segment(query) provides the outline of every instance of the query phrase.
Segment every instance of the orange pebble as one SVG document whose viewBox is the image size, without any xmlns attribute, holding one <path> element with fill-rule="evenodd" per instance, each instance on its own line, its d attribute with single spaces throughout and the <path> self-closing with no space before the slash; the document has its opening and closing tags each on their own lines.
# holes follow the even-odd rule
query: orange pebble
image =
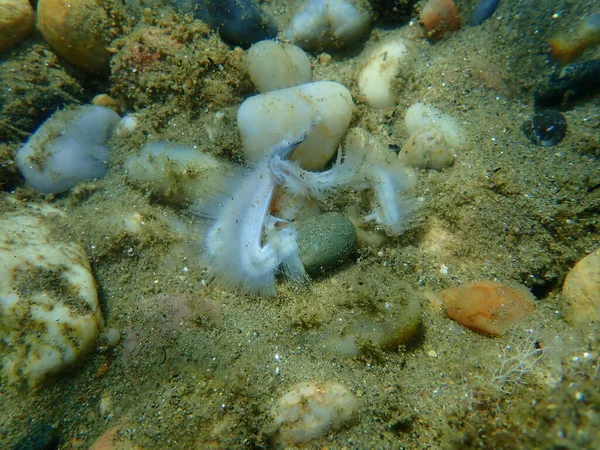
<svg viewBox="0 0 600 450">
<path fill-rule="evenodd" d="M 583 53 L 586 49 L 600 44 L 600 14 L 595 14 L 586 18 L 582 21 L 574 32 L 562 32 L 550 38 L 548 42 L 550 46 L 550 55 L 555 59 L 563 63 L 568 63 Z"/>
<path fill-rule="evenodd" d="M 453 0 L 429 0 L 423 9 L 421 15 L 421 22 L 427 32 L 427 37 L 432 40 L 441 39 L 448 32 L 459 30 L 461 26 L 456 7 Z"/>
<path fill-rule="evenodd" d="M 480 281 L 441 291 L 438 295 L 444 305 L 447 315 L 458 323 L 478 333 L 490 335 L 499 335 L 518 320 L 528 315 L 534 309 L 531 302 L 535 299 L 532 294 L 525 289 L 519 290 L 491 281 Z"/>
<path fill-rule="evenodd" d="M 104 364 L 97 369 L 94 375 L 95 379 L 99 379 L 103 377 L 109 372 L 110 368 L 110 364 L 109 362 L 105 362 Z"/>
</svg>

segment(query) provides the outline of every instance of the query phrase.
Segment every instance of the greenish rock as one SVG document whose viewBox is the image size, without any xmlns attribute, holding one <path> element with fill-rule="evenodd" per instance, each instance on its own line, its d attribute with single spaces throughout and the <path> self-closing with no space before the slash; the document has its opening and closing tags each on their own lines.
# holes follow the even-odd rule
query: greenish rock
<svg viewBox="0 0 600 450">
<path fill-rule="evenodd" d="M 357 234 L 354 226 L 345 215 L 334 212 L 329 212 L 295 222 L 300 250 L 300 257 L 309 275 L 318 275 L 338 266 L 344 262 L 354 250 L 357 244 Z"/>
</svg>

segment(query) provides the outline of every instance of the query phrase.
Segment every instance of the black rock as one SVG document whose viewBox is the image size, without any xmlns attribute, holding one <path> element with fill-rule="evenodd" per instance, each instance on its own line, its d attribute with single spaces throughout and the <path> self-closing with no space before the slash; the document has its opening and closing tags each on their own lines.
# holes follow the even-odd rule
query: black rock
<svg viewBox="0 0 600 450">
<path fill-rule="evenodd" d="M 580 63 L 570 64 L 558 70 L 550 76 L 547 82 L 541 84 L 534 90 L 534 100 L 536 105 L 545 107 L 554 106 L 565 105 L 575 100 L 585 96 L 591 95 L 600 90 L 600 60 L 592 60 Z"/>
<path fill-rule="evenodd" d="M 499 4 L 499 0 L 481 0 L 476 6 L 472 12 L 469 19 L 469 26 L 477 26 L 481 25 L 484 21 L 488 19 L 493 15 Z"/>
<path fill-rule="evenodd" d="M 39 423 L 31 426 L 26 435 L 23 436 L 16 444 L 13 448 L 13 450 L 55 450 L 59 448 L 60 442 L 60 437 L 58 432 L 55 428 L 47 424 Z"/>
<path fill-rule="evenodd" d="M 555 110 L 545 110 L 534 114 L 532 118 L 523 124 L 523 132 L 530 141 L 538 145 L 547 146 L 552 146 L 557 144 L 564 138 L 567 128 L 567 121 L 563 114 Z"/>
<path fill-rule="evenodd" d="M 223 40 L 229 44 L 236 45 L 246 49 L 256 42 L 276 37 L 277 30 L 271 19 L 267 17 L 253 0 L 194 0 L 192 12 L 195 18 L 203 21 L 218 30 Z"/>
<path fill-rule="evenodd" d="M 390 23 L 401 23 L 408 22 L 410 18 L 416 11 L 414 7 L 417 0 L 371 0 L 370 2 L 373 9 L 378 13 L 380 21 Z"/>
</svg>

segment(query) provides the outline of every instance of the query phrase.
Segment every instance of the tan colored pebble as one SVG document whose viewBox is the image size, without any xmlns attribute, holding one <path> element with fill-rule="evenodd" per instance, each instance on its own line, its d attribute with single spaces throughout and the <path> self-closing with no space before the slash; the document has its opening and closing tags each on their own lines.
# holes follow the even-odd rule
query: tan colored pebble
<svg viewBox="0 0 600 450">
<path fill-rule="evenodd" d="M 37 10 L 37 27 L 55 52 L 68 61 L 82 69 L 93 73 L 106 74 L 109 70 L 110 53 L 107 49 L 117 31 L 113 26 L 107 12 L 100 1 L 96 0 L 39 0 Z"/>
<path fill-rule="evenodd" d="M 325 382 L 319 383 L 311 381 L 297 383 L 289 391 L 277 400 L 271 411 L 274 420 L 273 425 L 275 430 L 274 437 L 275 448 L 289 448 L 325 436 L 330 432 L 338 429 L 349 423 L 355 414 L 358 406 L 356 399 L 352 393 L 344 386 L 335 382 Z"/>
<path fill-rule="evenodd" d="M 600 322 L 600 247 L 577 263 L 567 276 L 562 289 L 563 298 L 567 304 L 565 315 L 566 321 L 573 325 L 579 325 L 588 324 L 593 321 Z"/>
<path fill-rule="evenodd" d="M 329 54 L 324 52 L 320 54 L 319 54 L 317 58 L 320 65 L 326 67 L 330 65 L 332 61 L 332 56 Z"/>
<path fill-rule="evenodd" d="M 406 141 L 398 155 L 398 159 L 408 166 L 418 168 L 440 170 L 451 166 L 454 162 L 454 153 L 440 129 L 430 126 L 425 126 L 412 133 L 408 140 Z"/>
<path fill-rule="evenodd" d="M 106 94 L 100 94 L 95 96 L 92 100 L 92 105 L 103 106 L 112 109 L 119 114 L 121 114 L 121 109 L 119 103 L 113 98 Z"/>
<path fill-rule="evenodd" d="M 34 21 L 34 12 L 28 0 L 0 0 L 0 53 L 12 48 L 22 40 L 28 37 L 33 29 Z"/>
<path fill-rule="evenodd" d="M 479 281 L 443 290 L 438 295 L 445 307 L 447 315 L 461 325 L 481 334 L 492 335 L 499 335 L 518 320 L 528 315 L 533 309 L 532 301 L 535 297 L 525 288 L 517 289 L 490 281 Z"/>
</svg>

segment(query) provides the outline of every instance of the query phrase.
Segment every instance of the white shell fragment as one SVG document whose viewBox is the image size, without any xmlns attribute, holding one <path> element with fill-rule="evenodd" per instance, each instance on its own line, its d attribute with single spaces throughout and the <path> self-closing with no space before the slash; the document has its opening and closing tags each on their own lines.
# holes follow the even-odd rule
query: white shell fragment
<svg viewBox="0 0 600 450">
<path fill-rule="evenodd" d="M 31 387 L 47 375 L 55 373 L 78 361 L 94 347 L 96 339 L 103 325 L 102 315 L 97 300 L 96 285 L 92 275 L 85 251 L 77 244 L 53 242 L 50 232 L 44 224 L 42 215 L 25 212 L 5 213 L 0 222 L 0 322 L 1 350 L 0 379 L 10 385 L 15 384 Z"/>
</svg>

